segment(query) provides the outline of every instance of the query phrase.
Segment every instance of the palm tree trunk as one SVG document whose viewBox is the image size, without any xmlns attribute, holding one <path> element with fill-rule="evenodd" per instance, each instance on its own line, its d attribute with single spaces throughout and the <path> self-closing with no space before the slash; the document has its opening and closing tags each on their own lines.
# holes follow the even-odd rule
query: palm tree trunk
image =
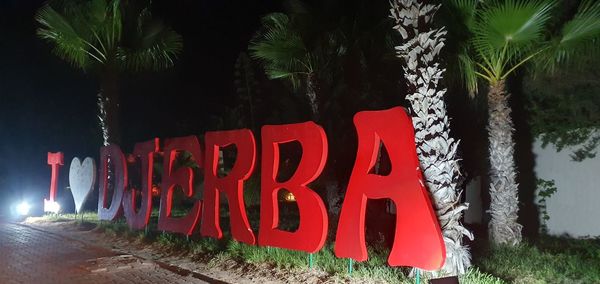
<svg viewBox="0 0 600 284">
<path fill-rule="evenodd" d="M 499 82 L 491 85 L 488 95 L 488 111 L 489 115 L 487 128 L 488 132 L 490 163 L 490 193 L 491 201 L 489 211 L 491 215 L 491 220 L 489 224 L 489 237 L 492 242 L 498 244 L 507 244 L 514 245 L 519 244 L 522 238 L 521 233 L 522 226 L 517 223 L 518 211 L 518 186 L 516 182 L 516 173 L 514 161 L 514 151 L 515 143 L 512 136 L 514 131 L 512 120 L 510 116 L 511 110 L 508 104 L 508 96 L 505 91 L 505 83 L 503 80 Z"/>
<path fill-rule="evenodd" d="M 431 20 L 438 6 L 426 4 L 419 0 L 394 0 L 390 2 L 392 7 L 391 13 L 396 23 L 395 28 L 404 39 L 403 45 L 396 47 L 397 55 L 405 61 L 404 74 L 408 82 L 409 92 L 407 98 L 411 105 L 417 152 L 420 163 L 441 228 L 445 243 L 447 255 L 446 262 L 440 271 L 432 272 L 432 276 L 464 274 L 471 265 L 469 248 L 463 244 L 463 236 L 473 238 L 472 234 L 461 224 L 462 212 L 467 209 L 469 204 L 460 204 L 461 191 L 458 187 L 460 176 L 460 170 L 456 153 L 459 142 L 450 137 L 450 124 L 446 111 L 444 96 L 446 90 L 441 88 L 438 84 L 443 75 L 444 69 L 439 67 L 439 53 L 445 42 L 446 30 L 432 28 Z"/>
<path fill-rule="evenodd" d="M 307 77 L 306 82 L 306 94 L 309 100 L 309 101 L 311 108 L 312 118 L 317 124 L 320 120 L 319 103 L 317 96 L 317 88 L 316 79 L 314 75 L 315 74 L 310 73 Z"/>
<path fill-rule="evenodd" d="M 101 90 L 97 95 L 98 116 L 99 124 L 102 134 L 103 146 L 105 146 L 109 145 L 109 141 L 110 133 L 109 128 L 107 124 L 107 112 L 106 114 L 107 101 L 102 92 Z"/>
<path fill-rule="evenodd" d="M 120 129 L 120 101 L 118 87 L 118 80 L 117 73 L 114 68 L 107 67 L 101 76 L 101 91 L 98 95 L 98 116 L 103 138 L 103 144 L 107 145 L 111 143 L 119 144 L 121 142 Z"/>
<path fill-rule="evenodd" d="M 341 204 L 342 198 L 338 181 L 336 179 L 331 167 L 325 169 L 326 173 L 322 174 L 322 176 L 327 177 L 324 196 L 326 203 L 328 214 L 330 219 L 328 233 L 329 231 L 328 239 L 333 240 L 334 236 L 332 233 L 336 232 L 339 213 L 341 209 Z M 312 73 L 309 73 L 306 79 L 306 95 L 309 100 L 311 111 L 311 119 L 315 122 L 320 124 L 323 123 L 320 111 L 321 108 L 319 98 L 317 93 L 318 89 L 318 84 L 316 76 Z M 327 129 L 327 125 L 323 126 Z"/>
</svg>

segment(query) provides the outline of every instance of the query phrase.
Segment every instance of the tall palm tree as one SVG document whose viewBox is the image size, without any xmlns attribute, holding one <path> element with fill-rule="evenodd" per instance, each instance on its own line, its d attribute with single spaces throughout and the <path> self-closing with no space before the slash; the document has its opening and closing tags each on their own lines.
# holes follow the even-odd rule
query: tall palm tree
<svg viewBox="0 0 600 284">
<path fill-rule="evenodd" d="M 85 71 L 90 70 L 97 73 L 100 79 L 101 92 L 97 95 L 98 115 L 104 144 L 120 142 L 119 119 L 120 98 L 118 88 L 118 75 L 122 70 L 136 71 L 148 69 L 159 70 L 173 66 L 175 58 L 182 48 L 182 41 L 179 35 L 153 18 L 150 12 L 151 1 L 92 0 L 86 1 L 76 1 L 54 0 L 39 9 L 35 19 L 41 26 L 37 32 L 39 37 L 53 44 L 53 52 L 60 58 Z"/>
<path fill-rule="evenodd" d="M 339 101 L 334 98 L 341 93 L 347 97 L 348 93 L 353 93 L 353 102 L 360 101 L 356 96 L 369 97 L 369 92 L 375 93 L 379 89 L 366 86 L 376 81 L 369 76 L 377 77 L 372 72 L 387 59 L 393 56 L 393 52 L 391 31 L 388 27 L 392 22 L 388 19 L 381 19 L 377 13 L 381 8 L 386 9 L 386 4 L 381 5 L 362 0 L 341 1 L 337 0 L 323 0 L 308 4 L 301 0 L 287 0 L 283 2 L 285 13 L 273 13 L 262 17 L 262 26 L 250 43 L 249 47 L 252 58 L 258 60 L 263 66 L 269 79 L 281 79 L 290 83 L 294 90 L 302 92 L 310 101 L 312 115 L 324 120 L 323 113 L 339 106 Z M 368 102 L 373 102 L 375 98 L 371 97 Z M 325 125 L 327 121 L 319 121 Z"/>
<path fill-rule="evenodd" d="M 553 71 L 562 66 L 568 66 L 589 58 L 590 54 L 600 51 L 600 2 L 592 0 L 583 0 L 579 5 L 577 12 L 558 29 L 551 29 L 551 25 L 559 21 L 555 12 L 560 12 L 558 0 L 496 0 L 492 1 L 466 0 L 451 0 L 445 2 L 445 6 L 451 8 L 451 14 L 459 16 L 447 25 L 459 28 L 449 30 L 455 32 L 457 40 L 463 39 L 458 45 L 459 54 L 454 65 L 460 67 L 462 79 L 471 95 L 477 91 L 479 80 L 487 84 L 489 153 L 490 157 L 490 189 L 491 202 L 490 206 L 491 220 L 489 224 L 489 236 L 493 243 L 515 245 L 520 243 L 522 226 L 517 223 L 518 211 L 518 189 L 514 159 L 513 125 L 506 87 L 506 79 L 521 67 L 527 64 L 535 71 Z"/>
<path fill-rule="evenodd" d="M 472 235 L 461 223 L 462 212 L 467 209 L 469 205 L 460 203 L 460 197 L 461 193 L 457 185 L 460 178 L 460 170 L 456 153 L 459 142 L 450 137 L 450 125 L 444 100 L 445 89 L 439 86 L 439 81 L 442 77 L 445 70 L 440 67 L 440 52 L 445 42 L 446 31 L 442 28 L 433 28 L 432 21 L 433 16 L 439 6 L 424 3 L 420 0 L 392 0 L 391 5 L 391 16 L 396 22 L 395 30 L 399 32 L 404 41 L 400 46 L 396 47 L 397 55 L 405 62 L 404 75 L 407 79 L 409 92 L 406 98 L 410 102 L 418 155 L 427 186 L 430 191 L 444 238 L 447 254 L 447 259 L 441 271 L 436 274 L 451 275 L 463 274 L 471 264 L 469 250 L 463 243 L 463 236 L 467 236 L 472 239 Z"/>
<path fill-rule="evenodd" d="M 362 109 L 366 105 L 370 107 L 381 107 L 379 100 L 389 87 L 397 87 L 397 79 L 389 75 L 391 67 L 395 70 L 399 64 L 394 60 L 393 39 L 390 19 L 381 19 L 381 13 L 387 12 L 387 3 L 361 0 L 351 0 L 347 1 L 333 0 L 313 1 L 308 5 L 299 0 L 284 0 L 285 13 L 275 13 L 267 15 L 262 19 L 262 26 L 250 43 L 251 56 L 262 64 L 268 77 L 272 79 L 280 79 L 292 86 L 294 90 L 307 97 L 311 107 L 312 119 L 318 122 L 329 132 L 336 133 L 330 139 L 343 141 L 355 133 L 346 130 L 353 129 L 350 118 L 350 125 L 344 125 L 340 118 L 351 117 L 357 109 Z M 329 148 L 329 152 L 333 164 L 326 168 L 323 181 L 323 196 L 327 200 L 328 212 L 334 221 L 341 207 L 342 191 L 339 181 L 347 178 L 342 175 L 349 154 L 346 148 Z M 331 222 L 331 232 L 335 232 L 336 222 Z"/>
</svg>

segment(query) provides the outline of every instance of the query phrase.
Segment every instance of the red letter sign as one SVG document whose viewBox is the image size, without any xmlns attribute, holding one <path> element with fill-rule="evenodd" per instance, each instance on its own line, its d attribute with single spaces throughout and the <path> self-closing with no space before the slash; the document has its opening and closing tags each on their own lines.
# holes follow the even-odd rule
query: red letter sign
<svg viewBox="0 0 600 284">
<path fill-rule="evenodd" d="M 52 153 L 48 152 L 47 157 L 47 162 L 51 167 L 51 175 L 50 194 L 48 200 L 44 199 L 44 211 L 49 212 L 58 213 L 59 208 L 55 200 L 56 199 L 59 167 L 64 164 L 64 156 L 62 152 Z"/>
<path fill-rule="evenodd" d="M 248 221 L 245 208 L 243 190 L 243 184 L 250 176 L 253 170 L 256 156 L 255 141 L 252 133 L 249 129 L 241 130 L 210 132 L 205 133 L 205 146 L 206 158 L 203 203 L 203 220 L 201 228 L 202 235 L 218 238 L 222 238 L 222 233 L 219 222 L 219 191 L 224 192 L 227 198 L 229 206 L 232 237 L 238 241 L 250 244 L 255 244 L 255 238 Z M 236 146 L 237 150 L 237 155 L 235 164 L 227 176 L 219 178 L 217 174 L 220 150 L 225 147 L 232 144 Z"/>
<path fill-rule="evenodd" d="M 198 139 L 194 136 L 182 137 L 167 139 L 165 143 L 164 158 L 164 168 L 162 182 L 160 213 L 158 223 L 158 229 L 160 230 L 191 235 L 199 219 L 200 219 L 202 201 L 196 200 L 193 207 L 184 218 L 175 218 L 171 216 L 173 196 L 173 192 L 177 186 L 180 186 L 186 196 L 192 198 L 194 193 L 193 185 L 194 177 L 194 173 L 192 169 L 188 167 L 183 167 L 175 170 L 174 165 L 179 152 L 186 151 L 190 152 L 193 160 L 197 162 L 199 167 L 202 167 L 203 157 Z"/>
<path fill-rule="evenodd" d="M 101 164 L 99 178 L 100 176 L 100 184 L 98 204 L 98 216 L 99 220 L 116 220 L 122 213 L 122 199 L 125 187 L 128 183 L 128 176 L 126 162 L 125 158 L 119 146 L 113 144 L 102 147 L 100 151 L 100 156 Z M 113 190 L 113 194 L 110 208 L 106 208 L 108 202 L 107 197 L 110 186 Z M 112 174 L 109 179 L 109 159 L 112 166 Z"/>
<path fill-rule="evenodd" d="M 51 167 L 51 183 L 49 201 L 54 202 L 56 198 L 57 187 L 59 168 L 62 165 L 64 165 L 64 156 L 62 152 L 52 153 L 48 152 L 47 158 L 47 162 Z"/>
<path fill-rule="evenodd" d="M 136 144 L 134 148 L 133 155 L 141 160 L 141 188 L 139 189 L 141 194 L 141 208 L 136 213 L 136 202 L 137 204 L 136 191 L 134 188 L 129 188 L 125 193 L 123 200 L 123 208 L 125 217 L 128 224 L 131 229 L 143 229 L 148 224 L 152 210 L 152 182 L 154 170 L 154 156 L 159 150 L 159 139 L 155 138 L 154 140 Z"/>
<path fill-rule="evenodd" d="M 326 238 L 328 223 L 326 210 L 324 204 L 319 195 L 306 186 L 318 177 L 325 165 L 327 154 L 327 141 L 325 133 L 321 127 L 312 122 L 283 125 L 268 125 L 262 127 L 262 148 L 260 228 L 259 239 L 259 246 L 270 246 L 298 250 L 313 253 L 322 248 Z M 279 221 L 278 191 L 284 187 L 295 196 L 299 211 L 300 221 L 297 232 L 289 232 L 277 229 Z M 293 176 L 287 181 L 281 183 L 276 181 L 279 167 L 279 144 L 293 141 L 297 141 L 302 145 L 303 154 L 297 169 Z"/>
<path fill-rule="evenodd" d="M 363 261 L 368 258 L 365 243 L 365 211 L 368 198 L 377 199 L 390 198 L 396 206 L 397 210 L 394 242 L 388 261 L 391 266 L 411 266 L 429 270 L 436 270 L 442 267 L 445 260 L 445 248 L 439 225 L 423 183 L 415 148 L 414 132 L 411 120 L 401 108 L 398 107 L 383 111 L 367 111 L 357 113 L 354 118 L 359 140 L 356 162 L 351 176 L 341 213 L 336 237 L 335 250 L 336 256 Z M 391 172 L 387 177 L 368 173 L 374 165 L 378 154 L 380 142 L 387 148 L 391 165 Z"/>
</svg>

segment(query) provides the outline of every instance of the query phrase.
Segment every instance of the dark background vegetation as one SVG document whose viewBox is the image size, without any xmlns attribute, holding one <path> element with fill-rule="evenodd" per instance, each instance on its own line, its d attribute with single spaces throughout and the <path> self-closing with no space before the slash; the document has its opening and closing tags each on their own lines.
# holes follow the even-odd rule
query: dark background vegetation
<svg viewBox="0 0 600 284">
<path fill-rule="evenodd" d="M 27 198 L 40 203 L 49 190 L 50 170 L 46 163 L 46 152 L 62 151 L 66 155 L 59 186 L 64 198 L 69 198 L 62 189 L 68 185 L 68 166 L 72 157 L 97 157 L 101 139 L 96 116 L 96 94 L 99 88 L 96 78 L 72 67 L 52 54 L 48 44 L 36 36 L 34 15 L 44 1 L 0 0 L 0 131 L 0 198 L 14 199 Z M 200 134 L 208 130 L 250 127 L 248 119 L 242 122 L 236 108 L 243 102 L 235 88 L 235 64 L 240 52 L 247 52 L 248 43 L 259 27 L 261 16 L 285 8 L 276 0 L 260 1 L 154 0 L 152 12 L 184 37 L 184 49 L 174 68 L 161 72 L 145 72 L 133 75 L 123 74 L 120 81 L 122 101 L 122 149 L 127 152 L 132 150 L 134 143 L 151 139 Z M 335 104 L 326 110 L 324 125 L 330 144 L 330 156 L 325 173 L 345 181 L 352 167 L 356 142 L 351 116 L 359 110 L 378 109 L 405 104 L 401 62 L 395 59 L 377 60 L 386 50 L 371 50 L 369 74 L 359 70 L 357 55 L 351 52 L 344 58 L 342 74 L 330 80 L 342 82 L 340 89 L 321 86 Z M 522 218 L 528 235 L 534 236 L 537 231 L 537 209 L 532 205 L 535 187 L 534 158 L 530 148 L 534 135 L 548 131 L 550 124 L 563 131 L 584 120 L 590 123 L 583 126 L 597 125 L 599 120 L 594 109 L 583 112 L 583 118 L 568 120 L 574 116 L 559 110 L 547 116 L 549 106 L 559 105 L 579 116 L 581 109 L 572 109 L 573 103 L 564 104 L 561 96 L 553 96 L 554 103 L 543 100 L 560 83 L 569 98 L 578 101 L 577 95 L 569 92 L 568 81 L 554 80 L 547 84 L 533 86 L 530 93 L 523 92 L 525 74 L 517 74 L 516 79 L 511 81 L 512 103 L 515 116 L 519 181 L 521 185 Z M 448 89 L 449 116 L 452 120 L 452 135 L 461 139 L 460 152 L 467 181 L 476 176 L 482 176 L 484 190 L 487 173 L 487 150 L 485 98 L 470 99 L 460 87 L 454 86 Z M 265 124 L 291 123 L 309 120 L 309 107 L 306 99 L 278 81 L 268 81 L 258 64 L 254 64 L 253 68 L 261 90 L 260 97 L 256 98 L 255 136 L 259 135 L 258 126 Z M 340 1 L 333 7 L 320 6 L 322 1 L 306 1 L 311 5 L 319 8 L 328 18 L 323 26 L 338 24 L 347 31 L 354 28 L 347 19 L 359 19 L 368 25 L 388 18 L 388 2 L 355 1 Z M 595 82 L 598 67 L 589 67 L 586 77 L 577 77 L 586 101 L 578 104 L 583 108 L 598 105 L 592 93 L 600 87 Z M 371 81 L 369 90 L 358 82 Z M 574 1 L 566 1 L 567 8 L 573 6 Z M 559 124 L 551 124 L 558 117 Z"/>
<path fill-rule="evenodd" d="M 95 94 L 99 91 L 98 83 L 92 74 L 84 74 L 53 55 L 49 45 L 37 37 L 35 31 L 38 27 L 34 19 L 35 12 L 46 1 L 31 1 L 1 0 L 0 5 L 0 22 L 2 26 L 0 44 L 0 130 L 3 140 L 0 144 L 1 163 L 0 168 L 0 192 L 16 198 L 32 196 L 37 202 L 48 191 L 50 170 L 46 163 L 46 151 L 61 151 L 65 153 L 65 165 L 61 179 L 61 188 L 67 185 L 68 164 L 73 157 L 97 156 L 101 141 L 96 115 L 97 110 Z M 196 134 L 218 127 L 212 122 L 217 118 L 224 116 L 225 106 L 235 105 L 233 81 L 234 64 L 239 52 L 246 49 L 249 39 L 260 23 L 260 16 L 278 8 L 274 1 L 154 1 L 154 13 L 184 36 L 185 47 L 175 68 L 164 72 L 122 76 L 120 81 L 123 100 L 123 149 L 130 152 L 134 143 L 157 137 L 169 137 Z"/>
<path fill-rule="evenodd" d="M 1 1 L 0 6 L 0 19 L 2 26 L 2 35 L 0 43 L 0 132 L 3 138 L 0 148 L 2 159 L 0 166 L 0 193 L 15 199 L 26 198 L 38 202 L 48 190 L 50 170 L 46 163 L 46 152 L 63 151 L 65 155 L 59 189 L 68 185 L 68 166 L 72 157 L 97 157 L 101 139 L 96 116 L 97 109 L 95 95 L 100 89 L 96 78 L 72 67 L 52 54 L 49 44 L 38 38 L 35 32 L 38 26 L 34 19 L 35 14 L 45 1 Z M 153 13 L 183 36 L 184 49 L 174 68 L 161 72 L 145 72 L 133 75 L 122 73 L 120 81 L 123 141 L 121 145 L 124 151 L 130 151 L 135 143 L 157 137 L 163 138 L 188 135 L 199 135 L 208 130 L 227 129 L 250 126 L 236 120 L 235 107 L 241 103 L 234 84 L 234 66 L 240 52 L 247 52 L 248 43 L 260 26 L 260 16 L 282 9 L 280 1 L 185 1 L 153 1 Z M 352 97 L 354 93 L 340 98 L 342 92 L 359 92 L 347 86 L 336 94 L 343 103 L 334 113 L 325 129 L 336 131 L 329 134 L 330 144 L 335 144 L 337 133 L 345 133 L 337 138 L 344 142 L 343 152 L 340 156 L 344 163 L 338 161 L 338 172 L 348 175 L 354 159 L 355 139 L 351 120 L 354 113 L 360 110 L 388 107 L 401 104 L 403 98 L 400 63 L 393 61 L 394 69 L 387 73 L 393 88 L 388 91 L 380 88 L 378 92 L 386 95 L 360 99 Z M 291 123 L 309 120 L 309 107 L 304 97 L 291 92 L 283 83 L 267 79 L 256 62 L 253 67 L 261 89 L 261 97 L 257 99 L 257 126 L 269 123 Z M 356 11 L 370 12 L 376 22 L 387 17 L 387 3 L 368 5 L 360 1 L 352 1 L 342 5 L 337 17 Z M 340 80 L 350 82 L 361 79 L 357 71 Z"/>
</svg>

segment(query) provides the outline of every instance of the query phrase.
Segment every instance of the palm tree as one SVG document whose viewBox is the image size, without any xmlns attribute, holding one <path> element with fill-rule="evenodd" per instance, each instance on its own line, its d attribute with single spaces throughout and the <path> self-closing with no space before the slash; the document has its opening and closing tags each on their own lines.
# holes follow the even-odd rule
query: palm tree
<svg viewBox="0 0 600 284">
<path fill-rule="evenodd" d="M 118 88 L 118 75 L 121 70 L 138 71 L 147 69 L 160 70 L 173 66 L 175 58 L 182 48 L 182 40 L 178 34 L 152 18 L 150 11 L 150 1 L 91 0 L 87 1 L 71 1 L 55 0 L 39 9 L 35 19 L 41 26 L 37 32 L 39 37 L 53 44 L 53 52 L 60 58 L 85 71 L 91 70 L 99 74 L 101 91 L 98 95 L 98 116 L 103 138 L 104 145 L 120 142 L 119 119 L 120 98 Z"/>
<path fill-rule="evenodd" d="M 409 92 L 406 98 L 410 102 L 418 155 L 421 167 L 431 195 L 442 230 L 446 247 L 447 257 L 446 261 L 440 272 L 435 274 L 452 275 L 463 274 L 471 264 L 469 250 L 463 243 L 463 236 L 467 236 L 472 239 L 472 235 L 461 223 L 462 212 L 467 209 L 469 205 L 460 203 L 460 191 L 457 184 L 460 178 L 460 170 L 456 153 L 458 142 L 449 135 L 450 125 L 444 100 L 446 89 L 442 89 L 438 84 L 445 70 L 440 67 L 440 53 L 445 41 L 446 31 L 442 28 L 437 29 L 432 27 L 432 19 L 439 6 L 424 3 L 419 0 L 395 0 L 390 2 L 391 6 L 391 15 L 397 24 L 394 28 L 403 37 L 404 43 L 396 48 L 399 57 L 405 62 L 404 75 L 407 79 Z"/>
<path fill-rule="evenodd" d="M 599 51 L 600 29 L 600 2 L 592 0 L 585 0 L 580 3 L 577 12 L 558 29 L 551 29 L 550 25 L 558 22 L 558 17 L 552 13 L 558 5 L 558 0 L 508 0 L 502 1 L 452 0 L 444 3 L 457 18 L 448 23 L 457 40 L 464 39 L 457 44 L 459 53 L 455 58 L 455 66 L 460 66 L 462 79 L 471 95 L 476 93 L 479 79 L 487 84 L 488 118 L 488 132 L 490 163 L 490 189 L 491 202 L 490 206 L 491 220 L 489 224 L 489 235 L 492 243 L 516 245 L 520 243 L 522 226 L 517 223 L 519 204 L 514 155 L 513 125 L 506 87 L 506 79 L 521 67 L 527 64 L 535 71 L 551 72 L 562 66 L 568 66 L 589 58 L 590 54 Z"/>
<path fill-rule="evenodd" d="M 269 79 L 287 79 L 292 85 L 294 90 L 298 90 L 303 85 L 305 89 L 305 94 L 309 101 L 311 108 L 312 119 L 320 121 L 320 113 L 319 100 L 317 96 L 317 85 L 316 68 L 320 65 L 316 62 L 318 59 L 316 54 L 305 45 L 302 35 L 293 24 L 289 16 L 283 13 L 271 13 L 262 18 L 263 31 L 258 33 L 251 42 L 249 47 L 252 57 L 262 62 L 266 73 Z"/>
<path fill-rule="evenodd" d="M 308 5 L 299 0 L 284 0 L 285 13 L 273 13 L 262 17 L 262 26 L 250 43 L 251 58 L 259 60 L 269 78 L 282 80 L 292 87 L 293 91 L 298 92 L 307 97 L 311 107 L 311 117 L 329 132 L 336 133 L 328 139 L 343 142 L 354 135 L 350 117 L 357 111 L 367 107 L 380 107 L 381 94 L 388 94 L 389 87 L 397 87 L 397 79 L 389 76 L 391 67 L 395 70 L 399 66 L 393 55 L 393 39 L 390 19 L 381 19 L 381 14 L 387 12 L 387 3 L 359 0 L 353 1 L 326 0 L 314 2 Z M 351 156 L 347 147 L 330 147 L 329 152 L 332 162 L 325 170 L 323 182 L 323 197 L 327 200 L 328 212 L 332 220 L 340 213 L 342 190 L 340 181 L 348 178 L 340 174 Z M 330 222 L 331 232 L 335 232 L 336 222 Z M 343 121 L 348 121 L 350 125 L 345 125 Z"/>
</svg>

